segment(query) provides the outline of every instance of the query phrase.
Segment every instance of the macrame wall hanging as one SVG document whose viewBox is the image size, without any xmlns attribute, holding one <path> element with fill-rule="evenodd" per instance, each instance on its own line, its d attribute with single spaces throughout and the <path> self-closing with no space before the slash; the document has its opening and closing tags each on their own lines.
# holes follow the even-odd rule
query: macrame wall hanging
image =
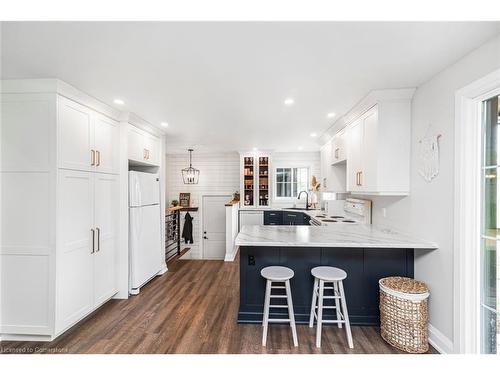
<svg viewBox="0 0 500 375">
<path fill-rule="evenodd" d="M 439 174 L 439 141 L 441 137 L 441 134 L 431 134 L 431 126 L 430 123 L 423 138 L 419 140 L 418 149 L 418 170 L 419 174 L 423 177 L 425 181 L 430 182 Z"/>
</svg>

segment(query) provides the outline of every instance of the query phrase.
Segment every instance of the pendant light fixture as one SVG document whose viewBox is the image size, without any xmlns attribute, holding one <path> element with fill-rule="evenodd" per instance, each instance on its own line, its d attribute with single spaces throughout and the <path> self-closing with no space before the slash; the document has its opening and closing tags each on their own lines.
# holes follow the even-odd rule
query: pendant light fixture
<svg viewBox="0 0 500 375">
<path fill-rule="evenodd" d="M 198 184 L 199 176 L 200 171 L 197 169 L 192 167 L 192 155 L 193 149 L 188 149 L 189 155 L 189 167 L 187 168 L 182 169 L 182 173 L 183 179 L 184 184 Z"/>
</svg>

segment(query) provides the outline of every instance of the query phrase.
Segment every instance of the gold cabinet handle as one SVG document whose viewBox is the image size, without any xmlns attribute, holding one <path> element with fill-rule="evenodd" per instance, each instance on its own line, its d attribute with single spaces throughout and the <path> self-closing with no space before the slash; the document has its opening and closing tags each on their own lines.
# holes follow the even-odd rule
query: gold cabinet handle
<svg viewBox="0 0 500 375">
<path fill-rule="evenodd" d="M 335 151 L 335 158 L 338 159 L 339 157 L 339 148 L 336 148 Z"/>
<path fill-rule="evenodd" d="M 145 148 L 143 151 L 143 157 L 146 161 L 147 157 L 147 151 Z"/>
<path fill-rule="evenodd" d="M 364 185 L 362 183 L 362 173 L 364 172 L 360 171 L 359 174 L 359 184 L 360 186 Z"/>
<path fill-rule="evenodd" d="M 148 161 L 150 158 L 150 150 L 146 149 L 147 157 Z"/>
<path fill-rule="evenodd" d="M 100 250 L 100 228 L 98 227 L 96 227 L 97 239 L 97 245 L 96 252 L 99 252 Z"/>
<path fill-rule="evenodd" d="M 91 253 L 92 255 L 95 251 L 95 233 L 94 229 L 90 229 L 92 238 L 92 248 Z"/>
<path fill-rule="evenodd" d="M 100 160 L 101 162 L 100 155 L 100 151 L 96 151 L 96 166 L 100 166 Z"/>
<path fill-rule="evenodd" d="M 95 151 L 93 150 L 91 150 L 91 166 L 94 166 L 95 164 Z"/>
</svg>

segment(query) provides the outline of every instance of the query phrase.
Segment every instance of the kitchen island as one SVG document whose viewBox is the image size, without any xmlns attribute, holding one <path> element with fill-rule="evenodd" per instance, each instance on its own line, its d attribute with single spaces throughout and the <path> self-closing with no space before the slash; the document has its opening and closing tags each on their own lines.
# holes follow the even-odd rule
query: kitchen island
<svg viewBox="0 0 500 375">
<path fill-rule="evenodd" d="M 313 284 L 313 278 L 310 272 L 312 268 L 322 265 L 338 267 L 346 271 L 348 276 L 344 283 L 350 320 L 352 325 L 379 325 L 379 294 L 378 279 L 389 276 L 414 277 L 414 251 L 432 250 L 438 247 L 435 243 L 420 240 L 391 230 L 363 224 L 337 224 L 329 226 L 274 226 L 254 225 L 244 226 L 236 238 L 236 243 L 240 250 L 240 303 L 238 323 L 255 323 L 262 322 L 265 282 L 259 271 L 266 266 L 279 265 L 291 268 L 295 274 L 291 281 L 291 285 L 296 323 L 305 323 L 309 321 Z M 270 317 L 277 318 L 284 317 L 286 311 L 282 309 L 273 309 Z M 333 319 L 332 310 L 326 309 L 324 313 L 325 319 Z"/>
</svg>

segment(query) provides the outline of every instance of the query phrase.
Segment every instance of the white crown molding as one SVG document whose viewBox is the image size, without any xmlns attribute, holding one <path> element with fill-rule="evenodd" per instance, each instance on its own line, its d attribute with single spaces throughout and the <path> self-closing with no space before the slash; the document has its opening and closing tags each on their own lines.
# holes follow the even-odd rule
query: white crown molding
<svg viewBox="0 0 500 375">
<path fill-rule="evenodd" d="M 318 139 L 318 143 L 322 146 L 331 140 L 333 136 L 363 114 L 373 106 L 384 102 L 407 101 L 412 99 L 417 88 L 401 88 L 399 89 L 394 89 L 374 90 L 370 92 L 357 103 L 345 114 L 334 122 Z"/>
<path fill-rule="evenodd" d="M 54 93 L 63 96 L 80 104 L 90 108 L 104 115 L 117 121 L 127 122 L 145 131 L 157 136 L 163 136 L 165 132 L 149 123 L 134 113 L 121 111 L 89 95 L 61 80 L 52 78 L 44 79 L 9 79 L 0 81 L 0 92 L 5 94 L 38 93 Z"/>
</svg>

